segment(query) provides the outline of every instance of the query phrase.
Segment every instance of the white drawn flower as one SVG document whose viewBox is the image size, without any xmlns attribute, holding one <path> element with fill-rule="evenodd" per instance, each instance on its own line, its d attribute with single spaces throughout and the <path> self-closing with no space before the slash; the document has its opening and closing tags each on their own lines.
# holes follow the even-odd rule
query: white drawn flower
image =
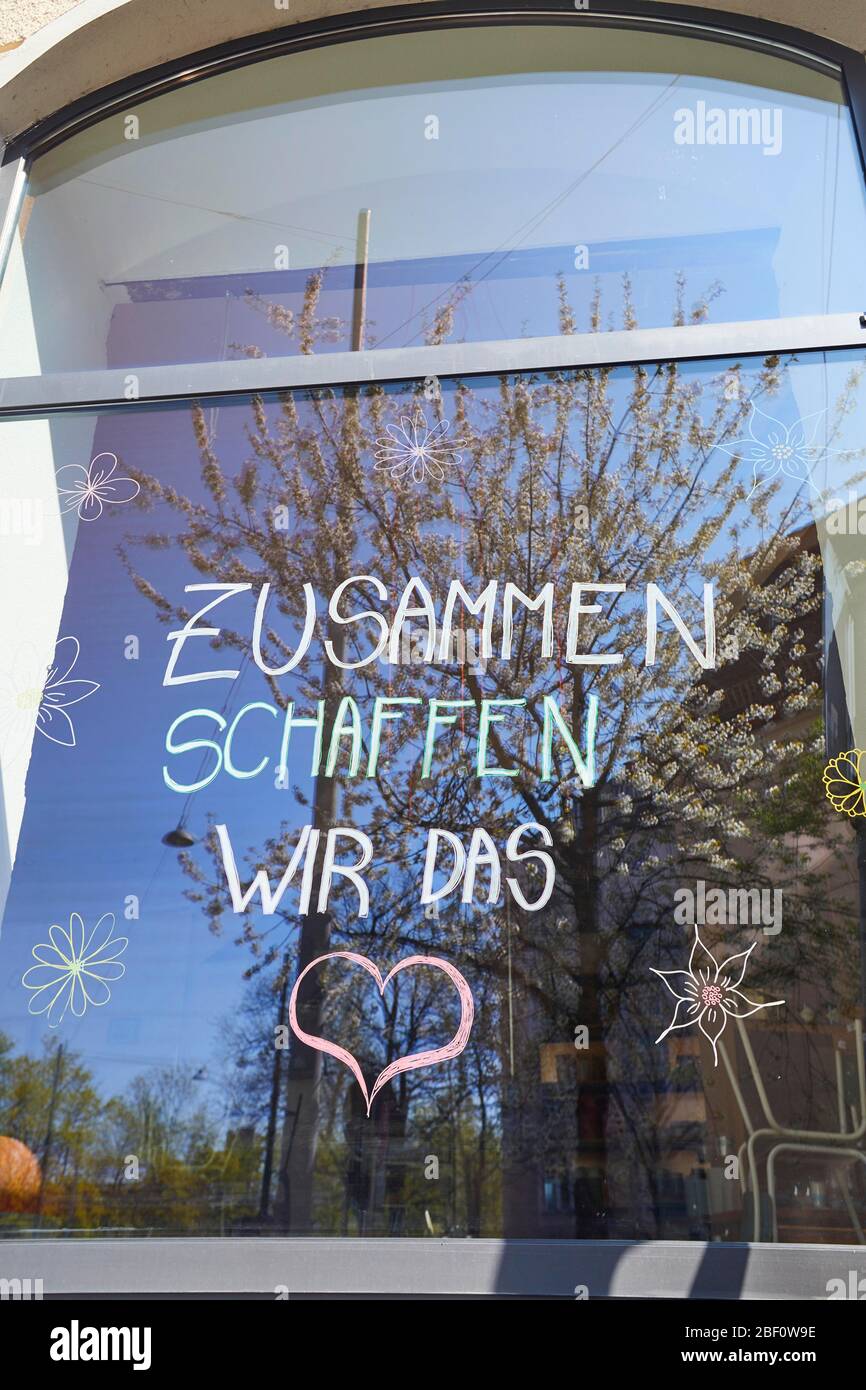
<svg viewBox="0 0 866 1390">
<path fill-rule="evenodd" d="M 748 427 L 748 437 L 716 446 L 724 452 L 739 457 L 753 465 L 753 485 L 749 494 L 750 498 L 760 484 L 781 473 L 798 480 L 807 482 L 814 491 L 818 491 L 812 480 L 811 472 L 816 461 L 829 451 L 814 444 L 817 427 L 826 410 L 822 409 L 788 426 L 763 412 L 751 401 L 751 415 Z"/>
<path fill-rule="evenodd" d="M 696 924 L 694 941 L 687 970 L 663 971 L 652 968 L 677 1001 L 672 1021 L 655 1042 L 660 1043 L 671 1031 L 696 1023 L 712 1045 L 716 1067 L 718 1063 L 716 1044 L 726 1025 L 728 1017 L 745 1018 L 764 1008 L 781 1006 L 786 1001 L 754 1002 L 741 993 L 738 987 L 742 982 L 748 961 L 756 943 L 719 964 L 702 942 Z"/>
<path fill-rule="evenodd" d="M 59 494 L 66 499 L 61 505 L 61 510 L 65 512 L 76 510 L 80 519 L 86 521 L 98 519 L 102 515 L 104 503 L 119 505 L 133 500 L 140 491 L 139 483 L 132 479 L 115 476 L 118 460 L 114 453 L 104 452 L 95 457 L 87 468 L 81 464 L 69 464 L 61 466 L 56 473 Z M 66 474 L 67 486 L 60 486 L 61 474 Z"/>
<path fill-rule="evenodd" d="M 417 411 L 413 417 L 401 417 L 399 425 L 390 425 L 386 427 L 389 438 L 377 440 L 375 470 L 388 472 L 393 480 L 400 481 L 408 477 L 415 483 L 422 483 L 428 475 L 439 482 L 445 479 L 445 468 L 459 464 L 462 456 L 444 438 L 450 427 L 448 420 L 440 420 L 430 429 L 423 411 Z"/>
<path fill-rule="evenodd" d="M 118 981 L 126 971 L 119 958 L 127 948 L 128 938 L 113 937 L 115 918 L 113 913 L 104 914 L 86 937 L 83 919 L 78 913 L 71 913 L 68 930 L 56 924 L 49 928 L 49 943 L 41 943 L 33 948 L 32 954 L 37 963 L 23 974 L 22 983 L 32 993 L 28 1008 L 32 1015 L 46 1014 L 49 1027 L 58 1027 L 70 1007 L 74 1017 L 82 1017 L 88 1006 L 101 1007 L 109 1002 L 111 995 L 108 981 Z"/>
<path fill-rule="evenodd" d="M 74 747 L 76 743 L 74 727 L 66 708 L 86 698 L 99 689 L 99 683 L 90 680 L 69 678 L 80 653 L 78 638 L 70 636 L 57 640 L 53 661 L 47 672 L 40 665 L 35 646 L 26 643 L 17 650 L 9 671 L 0 673 L 0 748 L 7 763 L 15 761 L 30 745 L 35 730 L 59 745 Z"/>
</svg>

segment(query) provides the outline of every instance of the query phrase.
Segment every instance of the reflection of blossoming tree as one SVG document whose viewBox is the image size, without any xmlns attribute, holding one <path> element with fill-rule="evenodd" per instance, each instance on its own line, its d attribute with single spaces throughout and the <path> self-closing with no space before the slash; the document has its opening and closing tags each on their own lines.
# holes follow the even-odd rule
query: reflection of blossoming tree
<svg viewBox="0 0 866 1390">
<path fill-rule="evenodd" d="M 375 778 L 340 781 L 319 776 L 310 817 L 320 829 L 359 812 L 377 847 L 376 926 L 340 915 L 310 914 L 291 948 L 290 919 L 244 920 L 244 936 L 261 964 L 298 971 L 338 939 L 388 965 L 411 949 L 448 955 L 490 992 L 475 1026 L 485 1080 L 475 1085 L 477 1113 L 500 1117 L 503 1129 L 541 1125 L 536 1048 L 588 1028 L 589 1045 L 569 1101 L 581 1187 L 576 1234 L 604 1234 L 611 1202 L 655 1194 L 659 1149 L 655 1097 L 669 1074 L 665 1050 L 652 1047 L 662 1017 L 649 966 L 682 957 L 682 929 L 671 925 L 673 887 L 698 876 L 719 884 L 785 882 L 785 936 L 756 949 L 753 979 L 797 1004 L 801 988 L 836 999 L 846 950 L 842 894 L 830 892 L 806 837 L 825 833 L 809 778 L 794 813 L 794 792 L 820 751 L 817 631 L 820 561 L 808 543 L 803 493 L 782 497 L 775 482 L 747 500 L 737 457 L 722 457 L 712 445 L 736 438 L 753 398 L 779 393 L 784 371 L 769 360 L 731 402 L 727 377 L 667 367 L 553 373 L 472 388 L 459 384 L 434 410 L 449 420 L 462 465 L 425 489 L 372 487 L 369 462 L 390 424 L 409 413 L 405 392 L 320 390 L 272 404 L 254 400 L 249 459 L 238 469 L 219 462 L 200 411 L 193 416 L 201 457 L 202 497 L 178 498 L 153 477 L 140 476 L 143 497 L 181 516 L 178 542 L 199 573 L 222 583 L 271 584 L 276 595 L 263 635 L 265 661 L 273 669 L 292 655 L 285 622 L 300 619 L 303 583 L 326 596 L 352 574 L 374 572 L 393 595 L 415 573 L 440 597 L 456 575 L 474 594 L 493 577 L 512 580 L 528 597 L 590 579 L 636 587 L 653 580 L 693 627 L 700 625 L 693 592 L 699 579 L 715 583 L 717 629 L 730 659 L 702 674 L 674 634 L 664 635 L 654 667 L 645 666 L 645 611 L 630 592 L 599 594 L 602 613 L 581 631 L 581 648 L 622 659 L 598 666 L 566 664 L 562 614 L 556 617 L 554 660 L 541 653 L 539 614 L 517 609 L 511 660 L 500 660 L 501 617 L 493 618 L 493 653 L 483 672 L 446 661 L 343 672 L 322 658 L 318 680 L 312 657 L 295 686 L 267 677 L 274 703 L 324 698 L 326 729 L 345 694 L 527 701 L 505 735 L 491 725 L 488 760 L 512 776 L 472 777 L 474 724 L 459 719 L 437 739 L 435 777 L 420 780 L 418 744 L 409 719 L 390 729 Z M 421 917 L 417 907 L 420 857 L 428 827 L 446 826 L 465 839 L 481 825 L 501 844 L 521 818 L 540 822 L 552 836 L 559 886 L 550 910 L 536 916 L 444 907 L 441 920 Z M 314 1159 L 325 1102 L 320 1063 L 295 1048 L 289 1061 L 281 1167 L 281 1219 L 295 1231 L 315 1226 Z M 590 695 L 600 700 L 596 785 L 583 789 L 563 756 L 546 784 L 539 781 L 537 751 L 544 694 L 554 694 L 573 730 L 583 731 Z M 199 899 L 216 928 L 226 908 L 222 862 L 212 835 L 209 861 L 186 857 Z M 369 633 L 328 622 L 315 640 L 356 661 L 368 652 Z M 293 832 L 288 826 L 248 855 L 247 872 L 286 862 Z M 189 615 L 137 572 L 137 586 L 173 625 Z M 327 1000 L 321 985 L 307 999 L 305 1031 L 320 1033 Z M 292 532 L 276 533 L 270 520 L 277 508 L 291 511 Z M 411 1026 L 411 1007 L 390 1020 L 393 1036 Z M 248 635 L 224 630 L 221 641 L 245 649 Z M 735 675 L 751 692 L 738 702 L 729 688 Z M 574 511 L 586 507 L 591 525 L 577 530 Z M 562 332 L 576 327 L 563 303 Z"/>
</svg>

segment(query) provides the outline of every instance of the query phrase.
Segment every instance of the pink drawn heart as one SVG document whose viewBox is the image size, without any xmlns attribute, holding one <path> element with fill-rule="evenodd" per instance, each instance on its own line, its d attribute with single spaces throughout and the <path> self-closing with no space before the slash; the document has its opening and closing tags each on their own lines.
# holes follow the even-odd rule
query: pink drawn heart
<svg viewBox="0 0 866 1390">
<path fill-rule="evenodd" d="M 374 1097 L 393 1077 L 403 1072 L 448 1061 L 461 1053 L 467 1044 L 474 1019 L 474 1004 L 469 984 L 455 967 L 442 959 L 424 956 L 411 956 L 399 962 L 384 979 L 375 964 L 367 957 L 348 951 L 335 951 L 317 958 L 308 964 L 298 977 L 292 991 L 289 1006 L 290 1025 L 297 1036 L 311 1048 L 336 1057 L 353 1072 L 365 1098 L 368 1118 Z M 317 966 L 330 959 L 345 959 L 363 967 L 376 981 L 383 996 L 387 985 L 399 972 L 417 965 L 429 966 L 440 970 L 450 978 L 456 989 L 461 1002 L 461 1017 L 456 1033 L 448 1044 L 440 1048 L 404 1056 L 391 1063 L 379 1074 L 370 1093 L 359 1064 L 351 1052 L 321 1037 L 306 1033 L 298 1024 L 296 1004 L 299 988 L 305 976 Z"/>
</svg>

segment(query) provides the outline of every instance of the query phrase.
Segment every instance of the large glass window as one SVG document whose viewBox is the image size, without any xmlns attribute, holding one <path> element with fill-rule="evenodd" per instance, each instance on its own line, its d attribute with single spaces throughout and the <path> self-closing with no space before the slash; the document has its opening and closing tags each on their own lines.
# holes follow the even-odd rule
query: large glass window
<svg viewBox="0 0 866 1390">
<path fill-rule="evenodd" d="M 845 312 L 866 302 L 864 196 L 856 145 L 840 79 L 828 63 L 809 66 L 723 42 L 571 24 L 466 27 L 381 36 L 273 58 L 130 105 L 36 159 L 0 305 L 0 371 L 7 376 L 273 355 L 552 335 L 581 330 Z"/>
<path fill-rule="evenodd" d="M 8 889 L 0 963 L 0 1230 L 57 1232 L 604 1237 L 834 1242 L 862 1239 L 866 1110 L 862 1037 L 866 712 L 860 680 L 864 355 L 842 352 L 400 384 L 4 422 L 0 750 Z"/>
</svg>

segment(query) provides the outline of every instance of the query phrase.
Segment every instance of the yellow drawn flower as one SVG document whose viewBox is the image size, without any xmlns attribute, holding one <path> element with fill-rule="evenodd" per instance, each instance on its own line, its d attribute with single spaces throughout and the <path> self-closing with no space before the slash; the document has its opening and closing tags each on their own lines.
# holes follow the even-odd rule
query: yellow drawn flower
<svg viewBox="0 0 866 1390">
<path fill-rule="evenodd" d="M 834 809 L 851 817 L 866 816 L 866 752 L 858 749 L 852 749 L 830 760 L 823 774 L 826 794 Z"/>
</svg>

